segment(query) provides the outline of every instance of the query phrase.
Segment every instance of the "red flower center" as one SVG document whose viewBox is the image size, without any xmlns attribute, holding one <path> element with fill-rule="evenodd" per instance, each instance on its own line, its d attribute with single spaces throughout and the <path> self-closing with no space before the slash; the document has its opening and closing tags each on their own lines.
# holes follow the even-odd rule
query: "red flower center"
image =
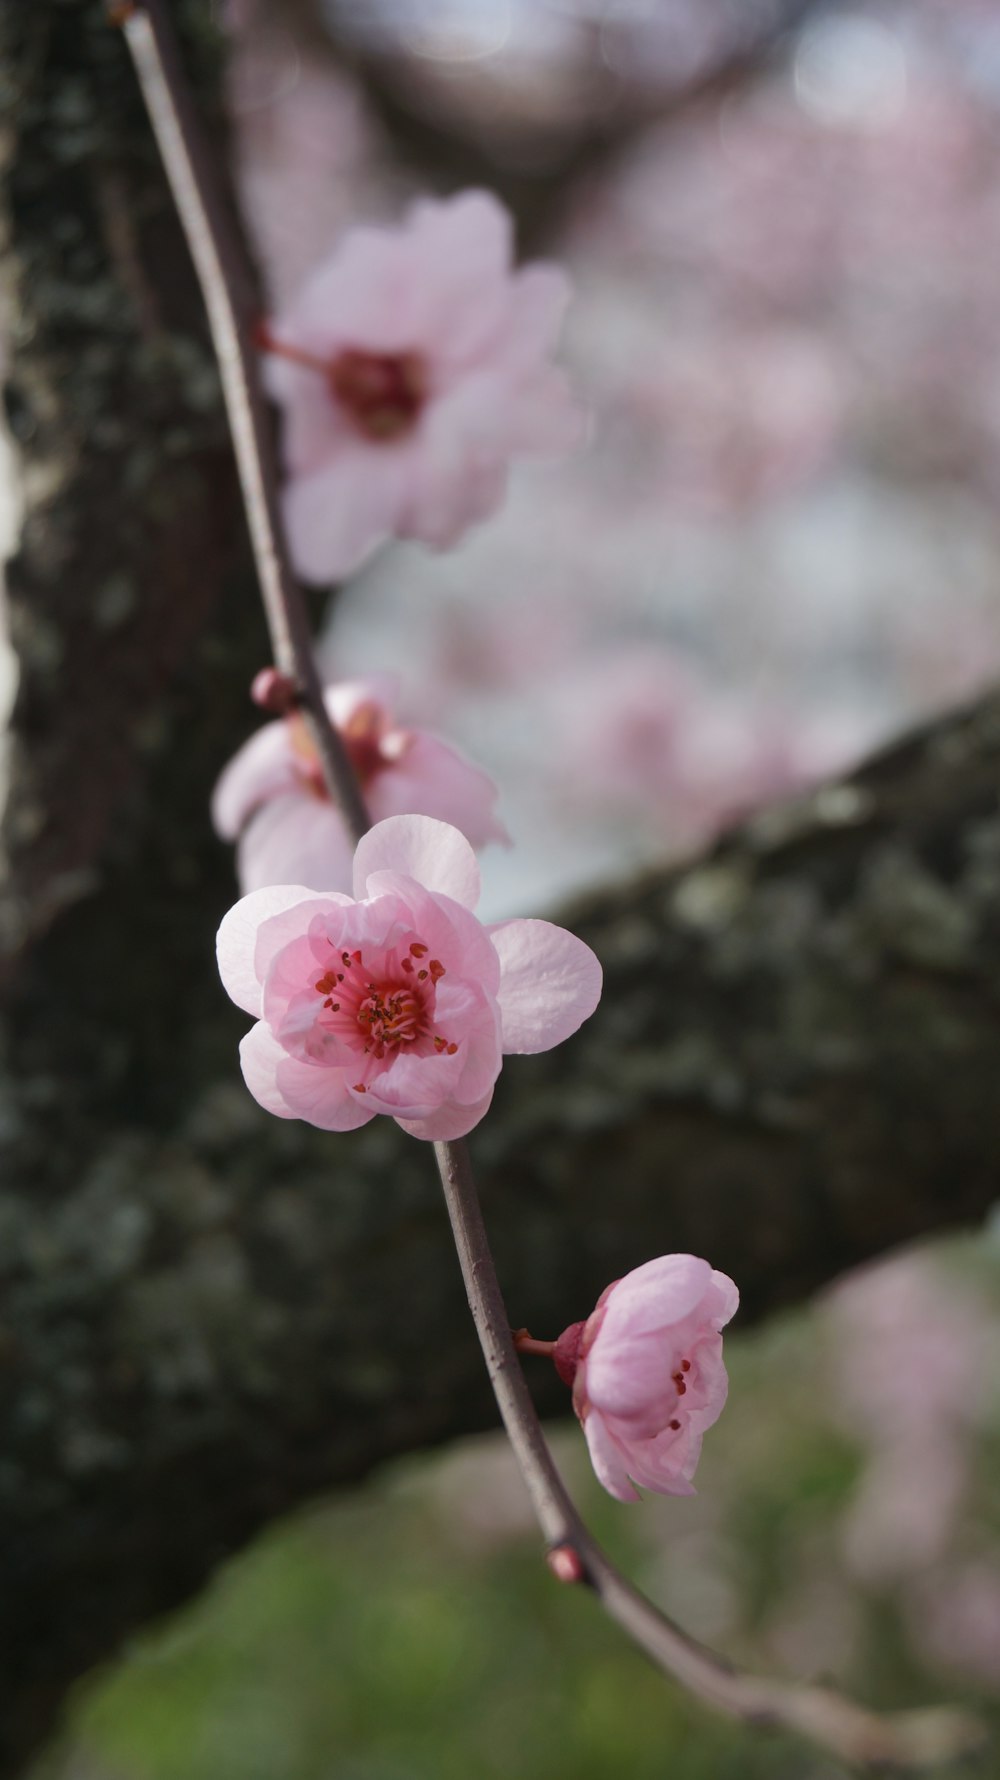
<svg viewBox="0 0 1000 1780">
<path fill-rule="evenodd" d="M 373 442 L 390 442 L 411 430 L 420 415 L 426 396 L 426 372 L 423 359 L 416 353 L 380 354 L 349 348 L 341 351 L 331 362 L 326 373 L 329 386 L 339 405 L 346 410 L 358 430 Z"/>
<path fill-rule="evenodd" d="M 358 432 L 374 443 L 392 442 L 414 428 L 429 393 L 426 364 L 422 355 L 412 351 L 381 353 L 347 347 L 328 358 L 275 337 L 265 323 L 256 329 L 256 343 L 263 349 L 319 373 L 324 379 L 335 402 L 346 414 Z"/>
<path fill-rule="evenodd" d="M 394 731 L 391 747 L 386 747 L 386 737 L 389 732 L 385 713 L 375 701 L 366 701 L 360 705 L 345 724 L 337 726 L 362 792 L 366 792 L 378 774 L 399 760 L 409 744 L 409 738 L 403 731 Z M 292 750 L 295 757 L 296 772 L 307 788 L 323 801 L 328 797 L 322 770 L 316 751 L 301 714 L 296 712 L 287 719 Z"/>
<path fill-rule="evenodd" d="M 367 969 L 361 951 L 343 951 L 336 962 L 315 981 L 316 992 L 324 997 L 323 1008 L 329 1025 L 362 1054 L 378 1060 L 426 1040 L 426 1053 L 455 1055 L 457 1045 L 433 1030 L 434 988 L 446 972 L 439 960 L 427 957 L 428 947 L 415 940 L 401 959 L 396 952 L 382 958 L 378 967 Z"/>
</svg>

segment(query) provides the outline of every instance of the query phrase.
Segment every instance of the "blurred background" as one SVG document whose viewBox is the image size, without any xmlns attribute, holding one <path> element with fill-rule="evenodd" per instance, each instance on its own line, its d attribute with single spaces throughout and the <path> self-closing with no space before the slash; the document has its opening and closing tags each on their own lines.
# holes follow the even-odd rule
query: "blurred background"
<svg viewBox="0 0 1000 1780">
<path fill-rule="evenodd" d="M 847 767 L 876 744 L 990 683 L 1000 661 L 1000 10 L 989 0 L 919 0 L 869 7 L 754 0 L 326 0 L 286 6 L 231 0 L 221 11 L 235 168 L 275 309 L 355 218 L 394 217 L 412 193 L 488 183 L 514 207 L 525 253 L 568 263 L 578 292 L 565 347 L 593 423 L 589 447 L 567 465 L 516 472 L 506 510 L 445 558 L 402 546 L 385 552 L 338 600 L 323 641 L 331 674 L 398 669 L 401 713 L 446 732 L 495 775 L 516 850 L 485 859 L 488 913 L 531 912 L 599 877 L 702 846 L 729 821 Z M 583 1603 L 551 1588 L 516 1476 L 499 1441 L 400 1466 L 363 1494 L 273 1531 L 224 1570 L 198 1605 L 139 1643 L 114 1672 L 81 1689 L 71 1731 L 36 1771 L 37 1780 L 448 1780 L 472 1772 L 534 1780 L 608 1775 L 836 1780 L 837 1764 L 774 1738 L 750 1738 L 687 1706 Z M 731 1407 L 706 1444 L 697 1498 L 621 1510 L 592 1484 L 575 1428 L 559 1449 L 600 1535 L 689 1630 L 753 1665 L 836 1682 L 886 1706 L 957 1696 L 992 1708 L 1000 1695 L 1000 1334 L 1000 1244 L 992 1233 L 892 1260 L 749 1339 L 730 1334 Z"/>
</svg>

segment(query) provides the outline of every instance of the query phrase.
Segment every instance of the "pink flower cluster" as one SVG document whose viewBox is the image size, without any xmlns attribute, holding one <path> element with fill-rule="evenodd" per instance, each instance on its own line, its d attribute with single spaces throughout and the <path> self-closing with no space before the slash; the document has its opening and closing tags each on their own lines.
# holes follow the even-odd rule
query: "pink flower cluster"
<svg viewBox="0 0 1000 1780">
<path fill-rule="evenodd" d="M 739 1294 L 732 1280 L 696 1256 L 675 1254 L 653 1259 L 607 1287 L 587 1322 L 571 1325 L 558 1340 L 553 1357 L 561 1376 L 572 1385 L 574 1407 L 582 1424 L 597 1477 L 609 1492 L 622 1501 L 638 1500 L 635 1483 L 661 1494 L 693 1495 L 692 1479 L 699 1459 L 704 1432 L 718 1419 L 727 1398 L 728 1380 L 722 1356 L 722 1329 L 738 1308 Z"/>
<path fill-rule="evenodd" d="M 352 879 L 353 843 L 341 813 L 328 798 L 318 758 L 301 716 L 295 712 L 258 730 L 225 767 L 213 794 L 212 815 L 217 832 L 224 840 L 236 840 L 239 882 L 243 893 L 271 884 L 292 882 L 316 889 L 349 890 Z M 455 825 L 476 848 L 491 840 L 506 842 L 509 836 L 494 814 L 496 787 L 490 778 L 447 744 L 427 732 L 401 727 L 393 715 L 394 682 L 387 676 L 329 686 L 325 695 L 326 709 L 344 744 L 375 822 L 395 814 L 421 813 Z"/>
<path fill-rule="evenodd" d="M 549 364 L 570 292 L 562 270 L 543 263 L 512 272 L 512 221 L 488 192 L 471 191 L 445 201 L 420 200 L 398 229 L 367 227 L 351 230 L 333 256 L 315 271 L 295 301 L 262 335 L 271 392 L 285 409 L 286 519 L 293 558 L 304 577 L 321 583 L 349 574 L 388 536 L 414 538 L 439 548 L 453 545 L 470 525 L 493 514 L 502 503 L 511 456 L 559 454 L 577 442 L 581 424 L 563 375 Z"/>
<path fill-rule="evenodd" d="M 219 968 L 229 996 L 258 1020 L 240 1045 L 244 1078 L 261 1106 L 281 1117 L 300 1118 L 320 1128 L 345 1131 L 365 1124 L 382 1112 L 414 1136 L 431 1140 L 455 1139 L 473 1129 L 489 1106 L 504 1053 L 545 1051 L 572 1034 L 595 1009 L 601 990 L 601 968 L 591 950 L 572 934 L 541 920 L 512 920 L 487 928 L 472 913 L 479 896 L 479 873 L 472 847 L 456 829 L 428 817 L 396 816 L 377 824 L 359 843 L 354 862 L 354 896 L 287 885 L 258 889 L 228 912 L 217 935 Z"/>
</svg>

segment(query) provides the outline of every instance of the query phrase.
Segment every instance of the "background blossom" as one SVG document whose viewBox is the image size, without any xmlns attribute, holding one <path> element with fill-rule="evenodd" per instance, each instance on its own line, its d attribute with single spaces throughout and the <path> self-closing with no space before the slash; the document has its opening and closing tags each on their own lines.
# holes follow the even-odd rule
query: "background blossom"
<svg viewBox="0 0 1000 1780">
<path fill-rule="evenodd" d="M 560 454 L 579 439 L 580 424 L 564 376 L 548 363 L 570 294 L 563 272 L 543 263 L 512 272 L 512 222 L 502 205 L 487 192 L 471 191 L 445 201 L 420 200 L 397 229 L 366 227 L 351 230 L 264 335 L 270 389 L 285 410 L 286 516 L 293 556 L 304 577 L 321 583 L 351 573 L 389 535 L 414 538 L 441 549 L 454 543 L 470 525 L 491 515 L 502 503 L 511 456 Z"/>
<path fill-rule="evenodd" d="M 269 884 L 295 882 L 315 889 L 350 889 L 354 844 L 341 814 L 327 795 L 319 762 L 301 715 L 295 714 L 260 728 L 227 764 L 216 786 L 212 803 L 213 825 L 224 840 L 237 841 L 237 871 L 243 893 Z M 326 708 L 348 751 L 372 818 L 377 821 L 396 814 L 425 814 L 457 826 L 474 847 L 510 838 L 493 812 L 497 794 L 493 781 L 459 752 L 427 731 L 402 727 L 394 717 L 395 680 L 389 675 L 331 685 L 325 692 Z"/>
</svg>

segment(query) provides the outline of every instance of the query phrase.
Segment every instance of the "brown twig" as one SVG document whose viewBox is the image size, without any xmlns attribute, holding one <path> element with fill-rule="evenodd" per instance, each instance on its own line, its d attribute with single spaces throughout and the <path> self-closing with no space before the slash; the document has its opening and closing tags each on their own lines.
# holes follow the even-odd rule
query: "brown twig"
<svg viewBox="0 0 1000 1780">
<path fill-rule="evenodd" d="M 705 1703 L 736 1720 L 798 1731 L 853 1763 L 906 1770 L 934 1766 L 982 1742 L 982 1728 L 967 1714 L 945 1708 L 882 1716 L 865 1710 L 831 1690 L 767 1680 L 738 1669 L 688 1636 L 625 1579 L 589 1533 L 563 1483 L 543 1435 L 517 1354 L 489 1246 L 466 1143 L 436 1143 L 435 1151 L 469 1302 L 499 1410 L 549 1549 L 552 1570 L 561 1580 L 586 1582 L 594 1591 L 610 1616 L 659 1667 Z"/>
<path fill-rule="evenodd" d="M 242 252 L 227 216 L 177 56 L 170 19 L 162 0 L 146 0 L 145 4 L 110 8 L 112 21 L 120 25 L 129 48 L 203 294 L 216 353 L 275 665 L 293 678 L 330 796 L 339 806 L 356 841 L 369 827 L 368 814 L 344 745 L 326 713 L 304 599 L 290 561 L 281 520 L 269 421 L 259 385 L 251 339 L 254 318 L 248 296 L 252 286 Z"/>
<path fill-rule="evenodd" d="M 435 1156 L 472 1314 L 496 1401 L 547 1545 L 551 1570 L 562 1582 L 586 1582 L 609 1614 L 660 1668 L 708 1705 L 743 1722 L 794 1729 L 854 1763 L 902 1769 L 935 1765 L 981 1742 L 981 1728 L 965 1714 L 943 1709 L 879 1717 L 828 1690 L 760 1679 L 736 1668 L 686 1635 L 623 1577 L 592 1538 L 569 1495 L 549 1451 L 520 1364 L 490 1250 L 467 1146 L 455 1141 L 435 1143 Z M 237 294 L 245 285 L 242 258 L 230 234 L 193 116 L 162 0 L 144 0 L 144 4 L 110 9 L 126 35 L 203 290 L 220 368 L 267 617 L 278 667 L 296 678 L 328 782 L 358 838 L 370 824 L 347 754 L 326 716 L 304 605 L 288 559 L 281 523 L 269 435 Z"/>
</svg>

